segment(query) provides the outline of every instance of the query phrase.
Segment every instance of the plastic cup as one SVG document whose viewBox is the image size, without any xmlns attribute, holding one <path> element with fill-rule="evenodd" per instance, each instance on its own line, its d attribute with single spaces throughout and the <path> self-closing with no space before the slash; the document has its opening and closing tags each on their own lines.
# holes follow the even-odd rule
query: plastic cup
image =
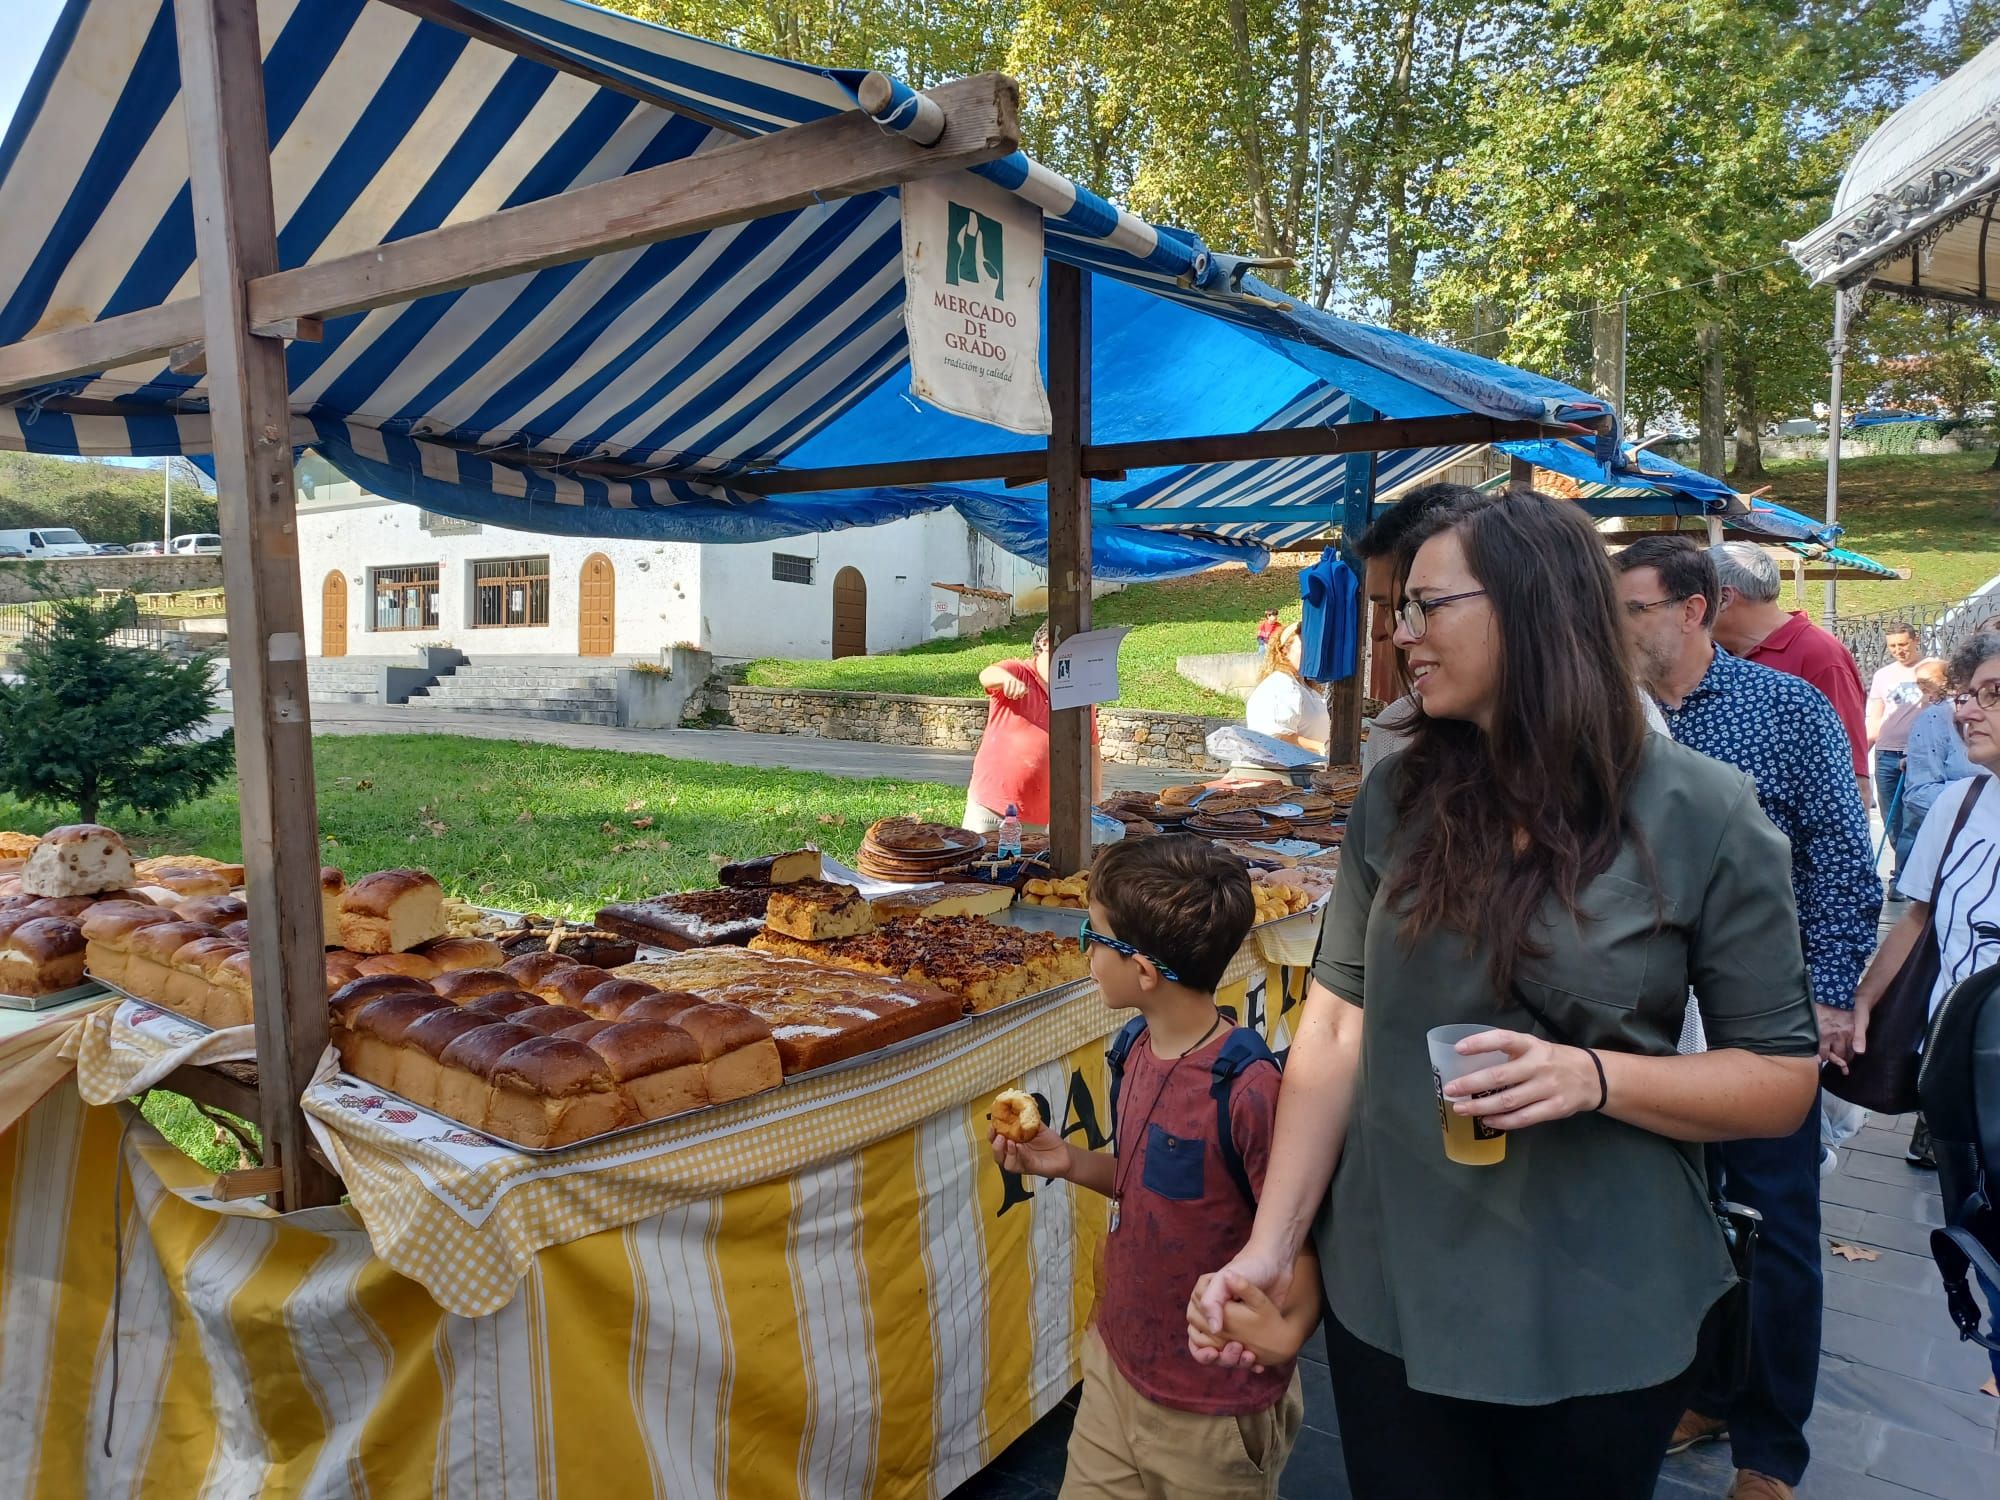
<svg viewBox="0 0 2000 1500">
<path fill-rule="evenodd" d="M 1492 1166 L 1505 1160 L 1506 1134 L 1478 1118 L 1459 1115 L 1443 1092 L 1445 1084 L 1509 1060 L 1505 1051 L 1489 1051 L 1460 1056 L 1454 1049 L 1458 1041 L 1495 1028 L 1485 1024 L 1456 1024 L 1429 1029 L 1427 1039 L 1446 1158 L 1456 1163 L 1473 1166 Z"/>
</svg>

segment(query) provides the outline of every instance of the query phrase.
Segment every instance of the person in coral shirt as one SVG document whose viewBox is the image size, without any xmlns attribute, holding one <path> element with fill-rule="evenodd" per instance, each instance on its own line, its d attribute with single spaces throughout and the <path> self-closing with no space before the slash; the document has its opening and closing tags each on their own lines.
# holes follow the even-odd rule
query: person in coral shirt
<svg viewBox="0 0 2000 1500">
<path fill-rule="evenodd" d="M 1044 621 L 1033 637 L 1030 659 L 1006 659 L 983 669 L 978 678 L 989 699 L 989 717 L 975 756 L 963 827 L 986 834 L 997 830 L 1010 804 L 1024 827 L 1045 830 L 1050 818 L 1049 729 L 1051 708 L 1048 684 L 1051 650 L 1049 627 Z M 1092 801 L 1101 797 L 1101 764 L 1093 753 L 1091 772 Z M 1097 742 L 1096 713 L 1092 709 L 1092 740 Z"/>
</svg>

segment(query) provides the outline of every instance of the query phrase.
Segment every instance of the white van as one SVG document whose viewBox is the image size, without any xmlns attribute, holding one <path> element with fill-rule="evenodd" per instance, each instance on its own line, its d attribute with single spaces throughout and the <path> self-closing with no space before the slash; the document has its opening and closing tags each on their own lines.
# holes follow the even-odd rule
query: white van
<svg viewBox="0 0 2000 1500">
<path fill-rule="evenodd" d="M 171 539 L 170 552 L 176 555 L 214 554 L 221 552 L 222 538 L 216 534 L 182 534 Z"/>
<path fill-rule="evenodd" d="M 30 558 L 85 557 L 96 555 L 96 548 L 82 538 L 78 532 L 69 527 L 0 530 L 0 546 L 17 547 Z"/>
</svg>

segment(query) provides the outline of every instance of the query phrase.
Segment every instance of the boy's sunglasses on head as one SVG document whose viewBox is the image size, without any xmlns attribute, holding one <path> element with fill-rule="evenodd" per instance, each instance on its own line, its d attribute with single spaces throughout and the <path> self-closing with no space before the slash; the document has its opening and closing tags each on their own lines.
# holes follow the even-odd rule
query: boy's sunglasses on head
<svg viewBox="0 0 2000 1500">
<path fill-rule="evenodd" d="M 1093 942 L 1128 958 L 1144 958 L 1153 965 L 1160 977 L 1168 982 L 1179 983 L 1180 979 L 1175 971 L 1150 955 L 1119 939 L 1095 932 L 1087 916 L 1079 933 L 1079 949 L 1087 953 Z"/>
</svg>

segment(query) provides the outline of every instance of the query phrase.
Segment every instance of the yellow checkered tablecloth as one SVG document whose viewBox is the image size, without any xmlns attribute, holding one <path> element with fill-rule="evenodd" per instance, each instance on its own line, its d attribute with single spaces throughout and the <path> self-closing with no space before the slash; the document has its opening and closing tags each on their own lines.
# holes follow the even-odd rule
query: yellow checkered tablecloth
<svg viewBox="0 0 2000 1500">
<path fill-rule="evenodd" d="M 466 1147 L 384 1122 L 378 1096 L 324 1068 L 302 1103 L 384 1260 L 425 1286 L 445 1308 L 468 1316 L 506 1306 L 539 1250 L 653 1216 L 678 1204 L 791 1175 L 816 1162 L 853 1153 L 950 1108 L 997 1092 L 1039 1065 L 1103 1040 L 1122 1022 L 1089 984 L 981 1017 L 909 1048 L 754 1097 L 551 1155 Z M 1239 953 L 1225 977 L 1224 990 L 1242 993 L 1266 974 L 1266 961 L 1252 944 Z"/>
<path fill-rule="evenodd" d="M 64 1045 L 93 1013 L 109 1006 L 115 998 L 107 993 L 87 997 L 62 1006 L 39 1012 L 0 1010 L 0 1134 L 8 1130 L 46 1094 L 71 1073 L 73 1062 Z"/>
<path fill-rule="evenodd" d="M 214 1032 L 159 1007 L 125 997 L 116 997 L 120 1002 L 95 1011 L 63 1041 L 64 1055 L 75 1061 L 78 1090 L 91 1105 L 106 1105 L 145 1093 L 180 1067 L 255 1058 L 254 1026 L 241 1026 Z"/>
</svg>

